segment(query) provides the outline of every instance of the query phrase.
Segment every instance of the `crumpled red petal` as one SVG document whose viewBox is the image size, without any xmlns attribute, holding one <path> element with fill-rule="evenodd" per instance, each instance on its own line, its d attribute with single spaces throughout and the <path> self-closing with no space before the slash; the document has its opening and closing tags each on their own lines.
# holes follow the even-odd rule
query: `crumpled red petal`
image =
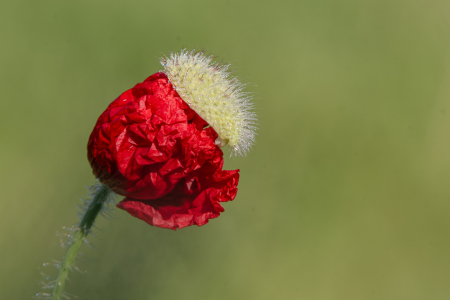
<svg viewBox="0 0 450 300">
<path fill-rule="evenodd" d="M 217 217 L 223 209 L 219 202 L 233 200 L 236 195 L 239 176 L 239 170 L 223 171 L 223 154 L 219 147 L 214 144 L 217 134 L 212 127 L 204 128 L 209 125 L 181 99 L 163 73 L 156 73 L 118 97 L 99 118 L 88 142 L 88 157 L 95 176 L 115 192 L 127 197 L 117 206 L 151 225 L 165 228 L 176 229 L 196 224 L 200 226 L 206 224 L 209 219 Z"/>
<path fill-rule="evenodd" d="M 133 199 L 128 197 L 118 204 L 118 207 L 127 211 L 132 215 L 152 225 L 165 228 L 175 229 L 193 225 L 201 226 L 207 223 L 209 219 L 218 217 L 224 210 L 219 202 L 231 200 L 235 197 L 237 190 L 236 186 L 239 176 L 237 171 L 218 171 L 219 174 L 215 175 L 205 181 L 205 189 L 201 189 L 197 184 L 194 188 L 194 182 L 203 181 L 198 177 L 193 178 L 191 182 L 187 183 L 185 179 L 181 180 L 172 191 L 161 198 L 149 201 Z"/>
</svg>

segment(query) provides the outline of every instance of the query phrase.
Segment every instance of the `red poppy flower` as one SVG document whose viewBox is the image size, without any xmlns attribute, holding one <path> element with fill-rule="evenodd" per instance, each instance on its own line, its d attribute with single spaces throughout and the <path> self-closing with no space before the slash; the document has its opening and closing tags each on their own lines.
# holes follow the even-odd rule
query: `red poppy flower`
<svg viewBox="0 0 450 300">
<path fill-rule="evenodd" d="M 126 197 L 117 206 L 151 225 L 173 229 L 181 228 L 195 224 L 199 226 L 206 224 L 209 219 L 218 217 L 223 210 L 220 202 L 233 200 L 236 196 L 240 170 L 223 171 L 223 153 L 216 143 L 218 136 L 215 130 L 186 103 L 175 90 L 165 74 L 160 72 L 153 75 L 125 92 L 112 102 L 98 120 L 88 142 L 88 158 L 95 176 L 112 190 Z"/>
</svg>

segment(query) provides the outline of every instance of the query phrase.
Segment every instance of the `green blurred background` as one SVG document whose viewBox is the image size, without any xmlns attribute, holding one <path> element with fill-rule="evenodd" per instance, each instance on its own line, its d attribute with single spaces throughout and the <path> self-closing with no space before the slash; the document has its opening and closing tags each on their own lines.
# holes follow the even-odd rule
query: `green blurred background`
<svg viewBox="0 0 450 300">
<path fill-rule="evenodd" d="M 229 150 L 225 149 L 225 169 L 242 169 L 237 199 L 225 205 L 226 212 L 205 226 L 186 228 L 176 232 L 153 227 L 117 209 L 115 221 L 99 220 L 97 236 L 89 238 L 97 249 L 83 246 L 85 257 L 78 266 L 87 273 L 73 273 L 65 291 L 82 299 L 260 299 L 348 300 L 353 299 L 450 299 L 450 5 L 449 1 L 423 0 L 179 1 L 22 0 L 0 3 L 0 185 L 2 192 L 0 216 L 0 299 L 29 299 L 40 290 L 41 273 L 56 275 L 55 269 L 41 264 L 64 257 L 56 233 L 77 222 L 76 205 L 94 179 L 86 158 L 86 141 L 99 115 L 119 94 L 162 68 L 157 58 L 183 47 L 203 49 L 232 64 L 236 75 L 249 84 L 247 91 L 254 93 L 260 124 L 255 148 L 246 158 L 228 158 Z"/>
</svg>

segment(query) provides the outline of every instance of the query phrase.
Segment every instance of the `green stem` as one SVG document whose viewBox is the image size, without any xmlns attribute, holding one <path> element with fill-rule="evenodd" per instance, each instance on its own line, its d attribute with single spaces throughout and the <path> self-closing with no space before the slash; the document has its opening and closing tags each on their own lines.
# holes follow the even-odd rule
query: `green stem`
<svg viewBox="0 0 450 300">
<path fill-rule="evenodd" d="M 69 246 L 61 264 L 55 281 L 51 295 L 51 300 L 59 300 L 63 294 L 66 280 L 69 272 L 73 266 L 78 253 L 83 242 L 101 209 L 103 205 L 110 195 L 111 192 L 106 185 L 102 185 L 95 194 L 90 202 L 75 234 L 70 242 Z"/>
</svg>

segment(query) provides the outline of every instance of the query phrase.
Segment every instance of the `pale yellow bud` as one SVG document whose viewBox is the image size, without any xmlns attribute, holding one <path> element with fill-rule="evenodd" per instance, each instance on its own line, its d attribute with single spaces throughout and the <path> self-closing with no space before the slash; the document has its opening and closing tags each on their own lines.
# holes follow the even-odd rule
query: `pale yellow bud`
<svg viewBox="0 0 450 300">
<path fill-rule="evenodd" d="M 177 92 L 186 103 L 207 122 L 212 126 L 219 136 L 215 143 L 222 148 L 228 143 L 232 148 L 232 155 L 245 155 L 254 142 L 255 132 L 256 114 L 252 112 L 253 106 L 251 102 L 252 98 L 248 93 L 241 92 L 245 86 L 227 72 L 229 65 L 212 64 L 212 56 L 206 56 L 201 52 L 188 51 L 184 49 L 177 53 L 171 53 L 169 58 L 165 57 L 159 60 L 164 67 L 164 72 Z"/>
</svg>

